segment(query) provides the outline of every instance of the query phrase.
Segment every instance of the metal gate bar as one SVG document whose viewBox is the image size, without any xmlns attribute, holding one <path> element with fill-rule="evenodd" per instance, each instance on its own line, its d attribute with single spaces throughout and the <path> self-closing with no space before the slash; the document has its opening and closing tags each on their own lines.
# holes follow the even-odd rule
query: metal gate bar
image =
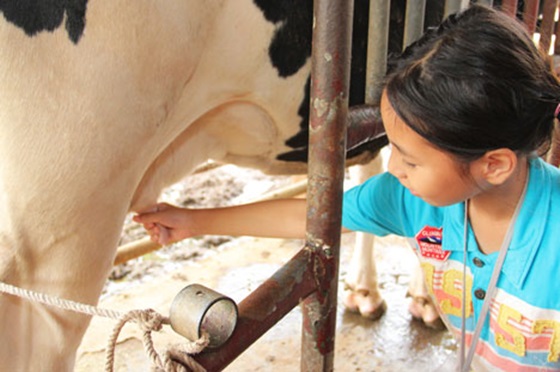
<svg viewBox="0 0 560 372">
<path fill-rule="evenodd" d="M 406 19 L 404 29 L 403 45 L 403 49 L 407 47 L 415 41 L 423 32 L 424 28 L 424 24 L 426 4 L 426 0 L 417 0 L 413 1 L 406 1 Z"/>
<path fill-rule="evenodd" d="M 367 53 L 366 86 L 365 99 L 365 103 L 373 105 L 380 101 L 382 88 L 382 83 L 386 73 L 387 67 L 387 62 L 389 38 L 390 10 L 391 0 L 370 0 Z"/>
<path fill-rule="evenodd" d="M 515 17 L 517 13 L 518 4 L 518 0 L 502 0 L 502 3 L 501 10 L 512 17 Z"/>
<path fill-rule="evenodd" d="M 557 20 L 556 23 L 554 31 L 555 37 L 554 49 L 554 53 L 552 53 L 556 56 L 559 56 L 560 54 L 560 21 Z"/>
<path fill-rule="evenodd" d="M 558 0 L 544 0 L 542 10 L 542 19 L 540 29 L 540 38 L 539 43 L 543 50 L 547 52 L 549 51 L 551 45 L 552 37 L 555 27 L 555 14 L 558 7 Z"/>
<path fill-rule="evenodd" d="M 353 9 L 353 0 L 315 0 L 312 57 L 312 72 L 309 133 L 309 163 L 308 174 L 309 184 L 307 200 L 307 235 L 306 248 L 312 252 L 312 261 L 313 274 L 317 283 L 317 290 L 304 300 L 302 304 L 303 317 L 301 367 L 301 371 L 329 371 L 333 370 L 336 319 L 342 202 L 347 124 Z"/>
<path fill-rule="evenodd" d="M 526 0 L 524 5 L 523 14 L 523 20 L 527 27 L 527 28 L 531 34 L 535 32 L 537 23 L 539 7 L 539 0 Z"/>
<path fill-rule="evenodd" d="M 444 18 L 445 18 L 450 15 L 450 14 L 455 13 L 465 8 L 469 5 L 469 0 L 446 0 L 445 4 L 444 13 Z"/>
<path fill-rule="evenodd" d="M 489 6 L 493 6 L 493 0 L 477 0 L 476 3 L 485 5 Z"/>
</svg>

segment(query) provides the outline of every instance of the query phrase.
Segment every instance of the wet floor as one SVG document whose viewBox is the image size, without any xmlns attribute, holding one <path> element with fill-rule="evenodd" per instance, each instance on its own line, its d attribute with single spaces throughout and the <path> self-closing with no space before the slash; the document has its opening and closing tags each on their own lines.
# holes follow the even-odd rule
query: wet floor
<svg viewBox="0 0 560 372">
<path fill-rule="evenodd" d="M 409 300 L 405 295 L 415 257 L 402 240 L 391 237 L 377 240 L 376 256 L 382 293 L 388 305 L 388 312 L 379 321 L 372 321 L 345 311 L 341 303 L 343 293 L 339 290 L 339 298 L 334 366 L 336 371 L 452 371 L 455 360 L 456 345 L 447 331 L 434 331 L 411 319 L 407 309 Z M 171 270 L 160 277 L 152 277 L 139 284 L 132 283 L 127 289 L 105 297 L 99 306 L 123 311 L 149 307 L 167 316 L 173 297 L 185 286 L 192 283 L 199 283 L 223 293 L 238 302 L 294 255 L 301 246 L 301 241 L 242 238 L 226 244 L 215 253 L 187 264 L 180 268 Z M 301 313 L 299 308 L 295 308 L 229 366 L 225 371 L 300 371 L 300 362 Z M 104 319 L 94 319 L 80 350 L 76 371 L 96 371 L 104 369 L 104 346 L 115 322 Z M 150 365 L 141 342 L 141 332 L 133 325 L 126 325 L 119 338 L 115 367 L 115 371 L 150 371 Z M 153 336 L 157 350 L 163 351 L 167 344 L 182 342 L 169 328 Z M 346 234 L 343 240 L 341 263 L 341 278 L 345 276 L 352 247 L 352 234 Z M 344 288 L 341 280 L 339 288 Z"/>
</svg>

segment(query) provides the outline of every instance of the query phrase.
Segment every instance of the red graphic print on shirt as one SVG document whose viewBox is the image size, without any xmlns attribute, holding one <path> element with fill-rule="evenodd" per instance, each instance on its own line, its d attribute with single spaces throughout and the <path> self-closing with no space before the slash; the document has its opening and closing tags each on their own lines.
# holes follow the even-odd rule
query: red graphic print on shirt
<svg viewBox="0 0 560 372">
<path fill-rule="evenodd" d="M 449 256 L 452 252 L 442 250 L 442 228 L 435 228 L 430 226 L 426 226 L 420 231 L 418 233 L 415 238 L 420 249 L 420 252 L 423 257 L 437 260 L 441 261 L 445 261 Z"/>
</svg>

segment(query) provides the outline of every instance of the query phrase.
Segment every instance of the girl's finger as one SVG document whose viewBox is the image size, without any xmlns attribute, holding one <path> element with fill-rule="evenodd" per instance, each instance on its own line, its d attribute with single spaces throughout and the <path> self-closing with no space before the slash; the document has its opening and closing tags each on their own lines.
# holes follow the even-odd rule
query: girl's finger
<svg viewBox="0 0 560 372">
<path fill-rule="evenodd" d="M 158 223 L 156 223 L 157 228 L 159 232 L 159 236 L 158 243 L 162 245 L 167 245 L 170 241 L 171 236 L 169 229 L 165 227 Z"/>
</svg>

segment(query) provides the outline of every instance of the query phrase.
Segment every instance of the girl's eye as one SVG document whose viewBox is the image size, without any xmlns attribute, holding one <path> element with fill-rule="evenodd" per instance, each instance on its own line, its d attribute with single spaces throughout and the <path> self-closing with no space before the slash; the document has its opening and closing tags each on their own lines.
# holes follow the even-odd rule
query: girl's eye
<svg viewBox="0 0 560 372">
<path fill-rule="evenodd" d="M 416 164 L 408 162 L 409 161 L 403 160 L 403 162 L 407 167 L 414 168 L 416 167 Z"/>
</svg>

